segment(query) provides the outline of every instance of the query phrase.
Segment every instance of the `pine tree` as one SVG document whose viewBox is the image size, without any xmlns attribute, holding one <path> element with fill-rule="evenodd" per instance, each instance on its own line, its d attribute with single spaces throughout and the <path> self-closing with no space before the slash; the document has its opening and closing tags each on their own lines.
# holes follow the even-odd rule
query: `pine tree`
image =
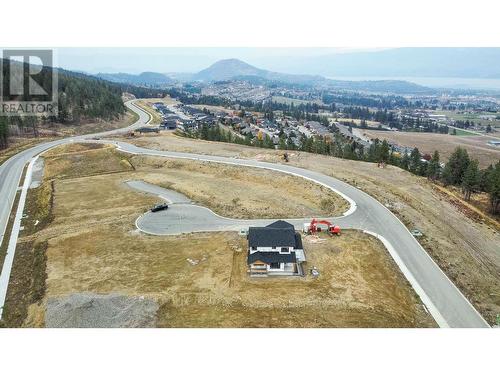
<svg viewBox="0 0 500 375">
<path fill-rule="evenodd" d="M 5 117 L 4 116 L 0 116 L 0 149 L 3 148 L 7 148 L 8 146 L 8 125 Z"/>
<path fill-rule="evenodd" d="M 404 153 L 403 157 L 401 158 L 400 165 L 403 169 L 407 170 L 409 169 L 410 159 L 407 153 Z"/>
<path fill-rule="evenodd" d="M 439 178 L 441 170 L 440 163 L 440 156 L 438 150 L 434 151 L 433 155 L 430 161 L 429 162 L 427 169 L 427 177 L 432 180 L 435 180 Z"/>
<path fill-rule="evenodd" d="M 415 173 L 413 174 L 418 174 L 421 166 L 421 155 L 419 149 L 415 147 L 410 154 L 409 167 L 410 172 Z"/>
<path fill-rule="evenodd" d="M 457 147 L 450 157 L 443 171 L 443 179 L 445 184 L 461 185 L 464 174 L 470 162 L 470 159 L 466 150 L 461 147 Z"/>
<path fill-rule="evenodd" d="M 493 172 L 494 168 L 492 164 L 490 164 L 487 168 L 481 171 L 481 175 L 480 190 L 483 191 L 488 191 L 488 183 L 490 175 Z"/>
<path fill-rule="evenodd" d="M 390 147 L 387 141 L 387 140 L 384 139 L 379 148 L 377 158 L 378 159 L 377 162 L 386 162 L 389 160 L 390 152 Z"/>
<path fill-rule="evenodd" d="M 487 189 L 490 199 L 490 203 L 491 213 L 495 214 L 499 213 L 500 205 L 500 162 L 499 160 L 491 172 L 488 177 L 487 185 Z"/>
<path fill-rule="evenodd" d="M 470 200 L 471 194 L 477 191 L 479 187 L 480 183 L 480 174 L 478 166 L 478 160 L 472 160 L 468 165 L 463 177 L 462 186 L 462 191 L 464 195 L 464 200 Z"/>
</svg>

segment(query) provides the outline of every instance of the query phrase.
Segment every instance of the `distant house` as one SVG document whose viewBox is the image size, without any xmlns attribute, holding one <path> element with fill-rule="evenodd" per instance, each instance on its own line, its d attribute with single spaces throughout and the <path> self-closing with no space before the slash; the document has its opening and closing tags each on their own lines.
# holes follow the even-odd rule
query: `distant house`
<svg viewBox="0 0 500 375">
<path fill-rule="evenodd" d="M 491 140 L 487 142 L 488 144 L 494 146 L 498 146 L 496 147 L 500 146 L 500 141 Z"/>
<path fill-rule="evenodd" d="M 252 129 L 248 126 L 242 126 L 240 129 L 240 133 L 243 135 L 252 134 Z"/>
<path fill-rule="evenodd" d="M 164 120 L 160 126 L 158 126 L 162 129 L 169 130 L 175 130 L 177 127 L 177 121 L 168 119 L 170 120 Z"/>
<path fill-rule="evenodd" d="M 303 275 L 301 263 L 306 260 L 300 233 L 296 232 L 293 225 L 285 221 L 279 220 L 265 227 L 250 227 L 248 233 L 248 255 L 247 262 L 250 275 L 255 276 L 281 275 L 286 276 Z"/>
<path fill-rule="evenodd" d="M 194 120 L 188 119 L 183 119 L 178 121 L 180 125 L 181 125 L 185 128 L 183 129 L 194 128 L 196 126 L 196 122 Z"/>
<path fill-rule="evenodd" d="M 136 129 L 136 131 L 142 134 L 143 133 L 157 133 L 159 132 L 159 128 L 152 128 L 146 127 L 143 127 Z"/>
</svg>

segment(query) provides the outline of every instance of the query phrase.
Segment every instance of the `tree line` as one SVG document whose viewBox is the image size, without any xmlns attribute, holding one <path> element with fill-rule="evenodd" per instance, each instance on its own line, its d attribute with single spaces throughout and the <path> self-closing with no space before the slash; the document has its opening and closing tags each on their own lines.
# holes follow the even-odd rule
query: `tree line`
<svg viewBox="0 0 500 375">
<path fill-rule="evenodd" d="M 8 147 L 10 137 L 14 135 L 24 136 L 28 135 L 37 137 L 39 125 L 46 124 L 78 125 L 84 122 L 89 122 L 97 120 L 113 120 L 124 114 L 126 109 L 121 98 L 122 91 L 120 86 L 83 74 L 58 69 L 58 111 L 57 115 L 49 115 L 37 117 L 31 116 L 12 116 L 0 118 L 0 148 Z M 40 81 L 47 81 L 51 70 L 42 70 Z"/>
</svg>

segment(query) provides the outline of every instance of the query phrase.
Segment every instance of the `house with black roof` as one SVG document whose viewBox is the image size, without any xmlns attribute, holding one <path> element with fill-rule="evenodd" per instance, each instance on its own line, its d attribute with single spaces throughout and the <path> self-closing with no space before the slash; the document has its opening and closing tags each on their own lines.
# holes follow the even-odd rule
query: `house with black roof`
<svg viewBox="0 0 500 375">
<path fill-rule="evenodd" d="M 139 127 L 141 128 L 137 128 L 136 131 L 142 134 L 143 133 L 159 133 L 159 128 L 147 127 Z"/>
<path fill-rule="evenodd" d="M 175 120 L 168 119 L 164 119 L 160 125 L 160 129 L 173 130 L 175 130 L 177 127 L 177 121 Z"/>
<path fill-rule="evenodd" d="M 293 225 L 283 220 L 279 220 L 265 227 L 250 227 L 248 233 L 248 256 L 247 261 L 249 273 L 253 276 L 260 275 L 264 276 L 273 275 L 280 275 L 287 276 L 303 274 L 301 264 L 306 260 L 300 233 L 296 232 Z"/>
</svg>

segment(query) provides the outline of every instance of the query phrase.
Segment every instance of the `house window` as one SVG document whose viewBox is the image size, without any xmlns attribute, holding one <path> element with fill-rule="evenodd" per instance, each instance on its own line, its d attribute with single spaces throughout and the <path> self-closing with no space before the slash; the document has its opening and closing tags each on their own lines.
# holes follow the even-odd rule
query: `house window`
<svg viewBox="0 0 500 375">
<path fill-rule="evenodd" d="M 282 247 L 281 249 L 281 253 L 289 253 L 289 248 L 285 247 Z"/>
<path fill-rule="evenodd" d="M 251 247 L 251 250 L 257 250 L 257 247 Z"/>
<path fill-rule="evenodd" d="M 277 248 L 273 246 L 272 248 L 273 250 Z"/>
<path fill-rule="evenodd" d="M 280 269 L 281 267 L 280 268 L 280 263 L 271 263 L 270 266 L 271 269 Z"/>
</svg>

